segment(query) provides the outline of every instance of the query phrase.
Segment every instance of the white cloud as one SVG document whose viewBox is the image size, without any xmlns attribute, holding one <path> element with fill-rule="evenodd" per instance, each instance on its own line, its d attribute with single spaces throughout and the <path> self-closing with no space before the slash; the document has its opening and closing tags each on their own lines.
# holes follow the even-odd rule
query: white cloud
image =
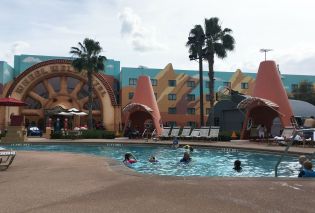
<svg viewBox="0 0 315 213">
<path fill-rule="evenodd" d="M 24 41 L 16 41 L 12 43 L 10 49 L 4 55 L 4 57 L 9 64 L 13 64 L 13 56 L 19 54 L 23 53 L 25 50 L 29 49 L 30 45 L 30 44 Z"/>
<path fill-rule="evenodd" d="M 23 62 L 30 63 L 38 63 L 42 61 L 38 58 L 32 57 L 30 56 L 25 58 L 24 57 Z"/>
<path fill-rule="evenodd" d="M 125 38 L 127 38 L 133 47 L 134 50 L 137 51 L 141 52 L 145 52 L 153 50 L 161 50 L 166 48 L 164 45 L 157 41 L 156 36 L 156 34 L 154 28 L 148 28 L 144 26 L 143 26 L 141 18 L 130 8 L 124 8 L 122 12 L 120 13 L 119 14 L 119 18 L 121 22 L 121 35 Z"/>
</svg>

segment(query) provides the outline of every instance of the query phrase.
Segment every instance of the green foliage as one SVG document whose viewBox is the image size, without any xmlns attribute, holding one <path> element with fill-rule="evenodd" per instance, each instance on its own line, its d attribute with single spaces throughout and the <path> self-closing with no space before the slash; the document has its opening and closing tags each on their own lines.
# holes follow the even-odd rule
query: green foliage
<svg viewBox="0 0 315 213">
<path fill-rule="evenodd" d="M 115 133 L 110 131 L 98 130 L 87 130 L 82 132 L 82 136 L 81 136 L 82 138 L 91 139 L 111 139 L 115 138 Z"/>
<path fill-rule="evenodd" d="M 0 136 L 0 140 L 2 137 L 5 137 L 6 133 L 7 132 L 1 132 Z"/>
<path fill-rule="evenodd" d="M 314 90 L 313 83 L 306 80 L 305 81 L 301 81 L 297 87 L 292 90 L 292 94 L 291 94 L 293 99 L 305 101 L 307 102 L 315 105 L 315 94 Z"/>
<path fill-rule="evenodd" d="M 115 137 L 115 133 L 111 131 L 97 130 L 84 130 L 86 131 L 82 131 L 81 134 L 73 134 L 73 132 L 71 132 L 63 134 L 60 132 L 54 133 L 51 135 L 51 139 L 114 139 Z"/>
</svg>

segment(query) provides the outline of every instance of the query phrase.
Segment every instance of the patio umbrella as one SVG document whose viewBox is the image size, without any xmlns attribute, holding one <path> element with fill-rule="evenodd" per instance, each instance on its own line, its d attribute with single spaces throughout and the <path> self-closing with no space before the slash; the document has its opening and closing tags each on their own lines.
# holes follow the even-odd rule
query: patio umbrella
<svg viewBox="0 0 315 213">
<path fill-rule="evenodd" d="M 70 112 L 71 114 L 79 116 L 85 116 L 88 114 L 86 113 L 81 111 L 79 112 Z"/>
<path fill-rule="evenodd" d="M 61 112 L 57 114 L 60 115 L 67 116 L 71 116 L 74 115 L 70 112 Z"/>
<path fill-rule="evenodd" d="M 0 98 L 0 106 L 27 106 L 28 104 L 20 100 L 18 100 L 14 98 Z"/>
<path fill-rule="evenodd" d="M 81 111 L 75 108 L 71 108 L 66 111 L 68 112 L 78 112 Z"/>
</svg>

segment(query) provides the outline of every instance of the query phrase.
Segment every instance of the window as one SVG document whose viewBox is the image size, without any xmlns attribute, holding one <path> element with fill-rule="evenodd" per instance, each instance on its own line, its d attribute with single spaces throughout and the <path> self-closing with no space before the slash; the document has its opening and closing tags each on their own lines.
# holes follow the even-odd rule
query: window
<svg viewBox="0 0 315 213">
<path fill-rule="evenodd" d="M 169 107 L 168 110 L 168 114 L 176 114 L 176 107 Z"/>
<path fill-rule="evenodd" d="M 169 80 L 168 83 L 169 86 L 172 87 L 176 87 L 176 80 Z"/>
<path fill-rule="evenodd" d="M 157 79 L 151 79 L 151 82 L 152 86 L 157 86 L 158 82 L 157 83 Z"/>
<path fill-rule="evenodd" d="M 133 98 L 134 94 L 133 92 L 130 92 L 128 95 L 129 100 L 131 100 Z"/>
<path fill-rule="evenodd" d="M 137 83 L 137 79 L 135 78 L 129 78 L 129 85 L 136 85 Z"/>
<path fill-rule="evenodd" d="M 298 84 L 291 84 L 291 90 L 297 90 L 298 88 Z"/>
<path fill-rule="evenodd" d="M 209 88 L 210 87 L 210 83 L 211 82 L 207 81 L 205 83 L 206 88 Z"/>
<path fill-rule="evenodd" d="M 208 101 L 209 103 L 210 99 L 210 95 L 208 94 L 206 94 L 206 101 Z"/>
<path fill-rule="evenodd" d="M 249 88 L 249 84 L 245 82 L 243 83 L 241 83 L 241 89 L 248 89 Z"/>
<path fill-rule="evenodd" d="M 231 86 L 231 82 L 223 82 L 223 86 L 228 87 L 230 88 Z"/>
<path fill-rule="evenodd" d="M 187 124 L 187 126 L 191 126 L 193 128 L 197 127 L 196 126 L 196 122 L 194 121 L 188 121 Z"/>
<path fill-rule="evenodd" d="M 172 94 L 168 94 L 168 100 L 176 100 L 176 94 L 174 94 L 170 93 Z"/>
<path fill-rule="evenodd" d="M 195 108 L 187 108 L 187 114 L 195 114 Z"/>
<path fill-rule="evenodd" d="M 187 87 L 193 87 L 191 88 L 195 87 L 195 82 L 193 81 L 187 81 Z"/>
<path fill-rule="evenodd" d="M 168 121 L 167 123 L 166 121 L 166 126 L 170 126 L 171 127 L 176 126 L 176 121 Z"/>
<path fill-rule="evenodd" d="M 206 115 L 209 115 L 210 113 L 210 108 L 206 108 Z"/>
<path fill-rule="evenodd" d="M 186 99 L 189 101 L 194 101 L 195 99 L 195 95 L 193 94 L 187 94 Z"/>
</svg>

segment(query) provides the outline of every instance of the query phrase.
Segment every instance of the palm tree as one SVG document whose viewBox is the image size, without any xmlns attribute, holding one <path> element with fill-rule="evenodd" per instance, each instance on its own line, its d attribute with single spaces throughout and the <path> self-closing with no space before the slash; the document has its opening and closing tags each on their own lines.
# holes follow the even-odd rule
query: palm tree
<svg viewBox="0 0 315 213">
<path fill-rule="evenodd" d="M 190 32 L 186 46 L 189 47 L 189 56 L 190 60 L 198 60 L 199 64 L 199 71 L 200 91 L 200 125 L 203 126 L 204 124 L 204 115 L 203 94 L 203 67 L 202 63 L 203 57 L 203 48 L 205 44 L 205 36 L 204 31 L 201 25 L 195 25 L 195 26 Z"/>
<path fill-rule="evenodd" d="M 231 51 L 233 50 L 235 45 L 235 41 L 233 37 L 231 36 L 232 30 L 228 28 L 226 28 L 222 30 L 221 26 L 219 23 L 219 19 L 216 17 L 214 17 L 209 19 L 205 19 L 205 47 L 204 51 L 205 55 L 205 59 L 208 61 L 209 71 L 208 76 L 209 74 L 209 83 L 210 107 L 212 108 L 214 104 L 214 72 L 213 68 L 214 62 L 214 56 L 216 55 L 218 58 L 223 59 L 227 56 L 227 51 Z"/>
<path fill-rule="evenodd" d="M 88 111 L 89 109 L 88 118 L 88 129 L 92 129 L 93 127 L 92 115 L 93 99 L 93 92 L 92 81 L 93 73 L 104 69 L 104 61 L 106 61 L 106 57 L 100 55 L 102 48 L 99 43 L 99 42 L 92 40 L 94 39 L 85 38 L 82 45 L 82 42 L 78 42 L 78 47 L 71 47 L 70 53 L 74 56 L 76 57 L 72 62 L 73 67 L 78 71 L 80 72 L 84 70 L 88 71 L 87 72 L 88 90 Z"/>
</svg>

